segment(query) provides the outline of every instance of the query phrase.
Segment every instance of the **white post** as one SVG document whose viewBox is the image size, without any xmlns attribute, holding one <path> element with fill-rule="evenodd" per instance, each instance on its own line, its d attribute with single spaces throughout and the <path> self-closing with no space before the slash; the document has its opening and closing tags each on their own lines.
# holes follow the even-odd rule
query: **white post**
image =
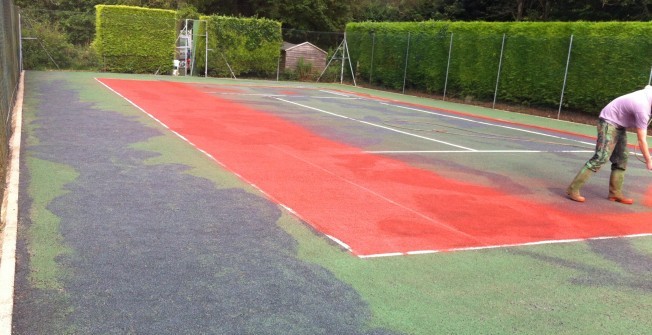
<svg viewBox="0 0 652 335">
<path fill-rule="evenodd" d="M 204 20 L 205 24 L 205 78 L 209 77 L 208 76 L 207 74 L 208 70 L 208 50 L 209 52 L 208 43 L 208 20 Z"/>
<path fill-rule="evenodd" d="M 499 64 L 498 69 L 496 84 L 494 98 L 492 108 L 495 109 L 495 107 L 497 96 L 498 89 L 500 76 L 502 64 L 505 41 L 506 34 L 504 32 L 503 36 L 501 48 Z"/>
<path fill-rule="evenodd" d="M 351 58 L 350 57 L 350 53 L 348 47 L 348 43 L 346 38 L 346 34 L 345 32 L 344 38 L 344 42 L 346 54 L 347 55 L 346 57 L 349 61 L 349 66 L 351 73 L 354 85 L 355 86 L 357 87 L 357 85 L 354 72 L 352 66 Z"/>
<path fill-rule="evenodd" d="M 345 50 L 346 36 L 346 32 L 344 35 L 344 38 L 341 44 L 342 48 L 342 52 L 341 50 L 342 55 L 341 72 L 340 80 L 340 84 L 343 84 L 344 63 L 345 61 Z"/>
<path fill-rule="evenodd" d="M 650 74 L 648 82 L 648 85 L 651 85 L 652 81 L 652 69 L 651 67 Z"/>
<path fill-rule="evenodd" d="M 410 42 L 411 36 L 410 32 L 408 32 L 407 44 L 406 53 L 405 63 L 404 70 L 404 76 L 402 93 L 405 94 L 406 79 L 407 75 L 407 70 L 409 55 Z"/>
<path fill-rule="evenodd" d="M 449 72 L 451 57 L 453 42 L 453 34 L 451 31 L 451 36 L 449 48 L 448 61 L 447 66 L 445 83 L 443 96 L 443 100 L 445 100 L 447 87 L 447 83 L 449 74 Z"/>
<path fill-rule="evenodd" d="M 22 20 L 20 12 L 18 15 L 18 25 L 19 53 L 19 69 L 21 73 L 23 69 L 23 59 L 22 40 Z"/>
<path fill-rule="evenodd" d="M 558 118 L 559 120 L 561 111 L 564 94 L 566 84 L 569 65 L 572 48 L 573 39 L 573 35 L 571 35 L 567 60 L 564 78 L 561 95 L 558 113 L 557 120 Z"/>
</svg>

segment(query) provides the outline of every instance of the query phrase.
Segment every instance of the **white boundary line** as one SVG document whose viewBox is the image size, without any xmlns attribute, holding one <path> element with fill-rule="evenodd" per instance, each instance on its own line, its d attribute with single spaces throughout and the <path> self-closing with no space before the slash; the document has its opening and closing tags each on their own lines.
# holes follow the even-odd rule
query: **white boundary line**
<svg viewBox="0 0 652 335">
<path fill-rule="evenodd" d="M 226 95 L 237 96 L 241 96 L 246 97 L 244 96 L 259 97 L 268 97 L 272 98 L 281 97 L 294 97 L 301 98 L 324 99 L 349 100 L 358 100 L 362 99 L 358 97 L 353 97 L 345 95 L 333 96 L 319 96 L 301 95 L 279 94 L 252 93 L 241 93 L 219 92 L 203 92 L 201 93 L 212 94 Z M 332 92 L 322 91 L 326 93 L 330 93 Z"/>
<path fill-rule="evenodd" d="M 414 214 L 436 225 L 449 231 L 466 237 L 477 241 L 477 239 L 470 235 L 459 230 L 454 227 L 441 222 L 418 211 L 386 197 L 369 188 L 336 174 L 325 168 L 301 158 L 275 145 L 271 145 L 271 147 L 286 154 L 291 157 L 337 178 L 353 186 L 369 193 L 378 198 Z"/>
<path fill-rule="evenodd" d="M 595 143 L 586 142 L 563 137 L 530 130 L 514 127 L 492 123 L 470 119 L 468 118 L 451 115 L 415 108 L 381 102 L 379 103 L 387 106 L 410 110 L 428 114 L 434 115 L 476 123 L 484 125 L 508 129 L 511 130 L 523 132 L 541 136 L 570 141 L 587 145 L 595 147 Z"/>
<path fill-rule="evenodd" d="M 512 244 L 496 245 L 473 247 L 455 248 L 436 250 L 420 250 L 404 252 L 386 253 L 379 254 L 359 255 L 358 257 L 363 259 L 370 258 L 376 258 L 396 256 L 418 255 L 439 253 L 461 251 L 471 251 L 491 249 L 507 248 L 525 246 L 530 246 L 552 244 L 556 244 L 580 242 L 588 241 L 613 239 L 647 237 L 652 236 L 652 233 L 645 233 L 641 234 L 637 234 L 618 236 L 609 236 L 585 238 L 558 240 L 547 240 Z"/>
<path fill-rule="evenodd" d="M 399 150 L 388 150 L 382 151 L 364 151 L 364 153 L 381 154 L 402 154 L 425 153 L 471 153 L 475 154 L 486 153 L 593 153 L 595 150 L 554 150 L 550 151 L 540 150 L 478 150 L 474 151 L 452 150 L 447 151 L 445 150 L 407 150 L 403 151 Z"/>
<path fill-rule="evenodd" d="M 226 165 L 204 150 L 200 148 L 183 136 L 177 132 L 171 129 L 164 123 L 127 98 L 104 83 L 97 78 L 94 78 L 95 80 L 145 114 L 184 141 L 202 153 L 222 167 L 227 170 L 262 194 L 262 195 L 278 205 L 292 215 L 314 227 L 312 224 L 293 209 L 279 201 L 275 198 L 260 188 L 255 184 L 251 182 L 238 173 L 229 169 Z M 322 234 L 333 241 L 345 249 L 349 252 L 353 253 L 352 249 L 349 246 L 333 236 L 326 234 Z"/>
<path fill-rule="evenodd" d="M 0 258 L 0 282 L 2 285 L 0 288 L 0 334 L 11 334 L 14 298 L 14 293 L 16 258 L 16 242 L 18 219 L 18 203 L 21 137 L 22 127 L 22 110 L 24 94 L 24 81 L 25 71 L 20 74 L 19 86 L 15 103 L 12 113 L 12 134 L 10 140 L 10 156 L 9 167 L 7 170 L 5 193 L 3 197 L 2 208 L 2 222 L 4 226 L 3 230 L 2 245 L 2 254 Z"/>
<path fill-rule="evenodd" d="M 326 111 L 321 109 L 298 103 L 276 97 L 274 99 L 287 103 L 299 106 L 305 108 L 313 110 L 326 114 L 365 124 L 368 125 L 379 128 L 418 138 L 447 145 L 469 151 L 477 151 L 477 150 L 453 144 L 448 142 L 437 140 L 436 139 L 407 132 L 395 129 L 391 127 L 381 125 L 357 119 L 331 112 Z"/>
</svg>

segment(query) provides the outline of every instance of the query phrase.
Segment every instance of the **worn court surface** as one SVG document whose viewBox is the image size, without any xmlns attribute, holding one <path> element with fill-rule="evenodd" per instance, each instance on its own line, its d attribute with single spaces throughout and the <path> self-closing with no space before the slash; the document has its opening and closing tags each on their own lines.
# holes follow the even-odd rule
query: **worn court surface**
<svg viewBox="0 0 652 335">
<path fill-rule="evenodd" d="M 634 207 L 639 213 L 623 213 L 619 204 L 594 208 L 590 214 L 578 214 L 574 208 L 559 209 L 551 203 L 569 204 L 566 199 L 553 191 L 546 196 L 523 198 L 542 187 L 554 188 L 555 179 L 546 180 L 532 172 L 540 169 L 553 170 L 563 169 L 565 157 L 579 153 L 589 157 L 592 144 L 561 132 L 463 115 L 449 111 L 361 97 L 350 93 L 324 90 L 231 86 L 202 86 L 195 88 L 187 84 L 156 81 L 101 79 L 100 81 L 251 184 L 256 185 L 272 199 L 289 208 L 321 232 L 341 242 L 355 254 L 365 257 L 402 253 L 419 253 L 567 240 L 652 233 L 652 221 L 647 220 L 649 209 Z M 480 185 L 476 178 L 444 177 L 447 159 L 441 155 L 478 156 L 476 163 L 458 160 L 457 171 L 474 177 L 487 171 L 498 177 L 488 185 Z M 388 157 L 382 154 L 419 155 L 430 163 L 431 169 L 417 168 L 396 157 Z M 312 131 L 301 126 L 296 114 L 302 114 L 317 126 Z M 502 164 L 504 155 L 511 155 L 517 166 L 506 165 L 500 169 L 490 169 L 491 165 Z M 519 191 L 504 182 L 513 175 L 523 177 Z M 428 133 L 424 131 L 445 127 L 442 131 Z M 396 146 L 413 146 L 407 150 L 399 150 Z M 369 150 L 373 145 L 384 150 Z M 340 135 L 326 138 L 336 132 Z"/>
<path fill-rule="evenodd" d="M 97 82 L 92 74 L 76 74 L 28 72 L 21 177 L 18 268 L 14 322 L 15 334 L 201 334 L 276 334 L 591 333 L 643 333 L 650 328 L 652 253 L 651 238 L 595 240 L 561 244 L 369 259 L 359 259 L 355 255 L 455 248 L 457 244 L 393 250 L 384 242 L 353 247 L 353 254 L 325 237 L 313 219 L 301 220 L 303 210 L 292 216 L 279 203 L 292 207 L 291 203 L 249 186 L 248 180 L 267 193 L 267 186 L 258 182 L 260 170 L 246 170 L 246 162 L 234 167 L 243 148 L 228 144 L 225 156 L 210 153 L 225 166 L 221 166 Z M 649 232 L 650 193 L 647 173 L 632 160 L 627 187 L 639 202 L 631 207 L 605 201 L 607 172 L 597 176 L 585 190 L 590 202 L 581 206 L 563 198 L 563 189 L 589 155 L 585 152 L 569 152 L 542 142 L 504 141 L 510 134 L 500 132 L 501 139 L 465 134 L 439 123 L 431 127 L 419 118 L 406 121 L 408 111 L 392 110 L 379 103 L 372 114 L 346 116 L 371 123 L 382 124 L 434 138 L 448 131 L 448 142 L 485 151 L 471 155 L 436 146 L 416 149 L 412 140 L 360 129 L 369 125 L 358 122 L 339 124 L 337 117 L 269 100 L 270 87 L 260 88 L 267 97 L 254 98 L 256 88 L 203 82 L 183 84 L 177 93 L 205 94 L 212 104 L 247 104 L 251 110 L 267 112 L 240 120 L 246 122 L 264 119 L 294 130 L 289 135 L 310 134 L 315 142 L 302 142 L 317 157 L 325 147 L 348 159 L 335 162 L 326 159 L 321 166 L 332 172 L 339 165 L 360 168 L 359 157 L 381 168 L 357 172 L 381 181 L 399 164 L 400 172 L 388 175 L 399 180 L 404 188 L 428 188 L 443 181 L 454 196 L 423 200 L 448 219 L 463 218 L 454 229 L 470 226 L 474 235 L 484 230 L 487 236 L 508 236 L 500 243 L 513 243 L 512 237 L 540 233 L 541 240 L 551 240 L 550 225 L 555 233 L 573 230 L 578 238 Z M 266 144 L 284 134 L 260 135 L 260 129 L 238 127 L 205 139 L 225 145 L 244 129 L 257 130 L 250 139 Z M 205 121 L 175 130 L 207 152 L 192 136 L 206 137 L 207 131 L 181 133 L 212 124 Z M 394 225 L 392 231 L 414 238 L 428 228 L 406 223 L 403 228 Z M 180 110 L 188 116 L 202 115 L 201 107 L 188 100 Z M 572 142 L 592 140 L 571 133 L 581 132 L 571 126 L 559 133 Z M 304 92 L 290 85 L 278 91 L 281 99 L 301 103 L 286 96 Z M 336 100 L 343 108 L 332 112 L 357 112 L 351 101 Z M 473 190 L 487 197 L 460 204 Z M 490 153 L 502 141 L 514 152 Z M 296 155 L 293 141 L 275 145 Z M 497 232 L 496 218 L 513 225 Z M 259 159 L 270 152 L 257 150 L 247 159 Z M 364 215 L 365 209 L 344 207 L 340 210 Z M 529 120 L 540 133 L 551 127 Z M 319 208 L 323 195 L 310 203 Z M 309 105 L 326 111 L 328 105 Z M 366 211 L 384 210 L 383 205 Z M 356 245 L 357 236 L 346 244 Z"/>
</svg>

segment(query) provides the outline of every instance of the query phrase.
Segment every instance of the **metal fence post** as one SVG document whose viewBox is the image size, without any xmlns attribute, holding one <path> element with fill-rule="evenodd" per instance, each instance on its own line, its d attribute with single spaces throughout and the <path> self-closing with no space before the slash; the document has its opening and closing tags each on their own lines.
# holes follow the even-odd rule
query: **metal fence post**
<svg viewBox="0 0 652 335">
<path fill-rule="evenodd" d="M 497 98 L 498 89 L 500 76 L 502 65 L 503 56 L 505 43 L 506 36 L 505 32 L 503 35 L 501 49 L 499 63 L 498 69 L 496 82 L 495 91 L 492 108 L 495 109 L 495 106 Z"/>
<path fill-rule="evenodd" d="M 451 31 L 451 37 L 450 41 L 448 59 L 446 73 L 445 83 L 443 95 L 443 99 L 444 101 L 446 97 L 447 85 L 448 79 L 450 66 L 451 56 L 453 44 L 453 34 Z"/>
<path fill-rule="evenodd" d="M 650 74 L 648 82 L 648 85 L 651 85 L 652 81 L 652 69 L 651 67 Z"/>
<path fill-rule="evenodd" d="M 564 94 L 566 84 L 569 65 L 572 48 L 573 38 L 573 33 L 570 38 L 569 50 L 568 53 L 566 67 L 565 71 L 564 78 L 561 95 L 558 113 L 557 118 L 559 120 L 560 116 L 562 105 Z"/>
<path fill-rule="evenodd" d="M 369 83 L 372 83 L 373 71 L 374 60 L 375 44 L 375 39 L 376 35 L 375 32 L 372 32 L 372 42 L 371 59 L 371 63 L 370 74 Z"/>
<path fill-rule="evenodd" d="M 410 32 L 408 32 L 407 45 L 406 51 L 404 73 L 403 84 L 403 88 L 402 93 L 405 94 L 405 90 L 407 73 L 408 61 L 409 57 L 410 39 L 411 37 Z"/>
<path fill-rule="evenodd" d="M 209 52 L 208 43 L 208 37 L 209 29 L 208 20 L 204 20 L 205 24 L 205 78 L 208 78 L 208 50 Z"/>
</svg>

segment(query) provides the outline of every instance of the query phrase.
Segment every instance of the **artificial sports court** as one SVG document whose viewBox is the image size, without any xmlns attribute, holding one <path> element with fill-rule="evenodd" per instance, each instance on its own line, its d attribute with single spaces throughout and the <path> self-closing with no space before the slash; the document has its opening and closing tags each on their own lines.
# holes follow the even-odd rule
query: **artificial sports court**
<svg viewBox="0 0 652 335">
<path fill-rule="evenodd" d="M 542 125 L 525 123 L 357 93 L 340 88 L 328 89 L 311 86 L 265 86 L 234 82 L 230 84 L 189 83 L 97 78 L 105 87 L 119 95 L 200 151 L 331 240 L 359 257 L 394 256 L 539 244 L 652 235 L 652 189 L 648 174 L 632 155 L 624 190 L 638 202 L 630 206 L 606 200 L 608 171 L 599 172 L 582 190 L 588 202 L 580 205 L 565 198 L 565 187 L 593 152 L 595 140 L 592 136 Z"/>
</svg>

